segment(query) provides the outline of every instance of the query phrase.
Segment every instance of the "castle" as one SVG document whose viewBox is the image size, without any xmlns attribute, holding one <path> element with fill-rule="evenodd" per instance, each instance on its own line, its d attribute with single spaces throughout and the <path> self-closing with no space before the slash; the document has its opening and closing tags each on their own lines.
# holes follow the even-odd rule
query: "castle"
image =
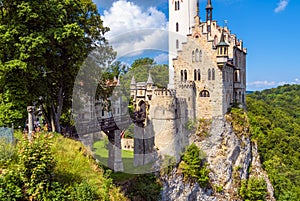
<svg viewBox="0 0 300 201">
<path fill-rule="evenodd" d="M 219 26 L 213 18 L 213 8 L 211 0 L 207 0 L 206 11 L 206 20 L 202 22 L 199 16 L 199 3 L 195 0 L 186 1 L 184 0 L 169 0 L 169 14 L 170 18 L 169 27 L 169 80 L 170 78 L 168 89 L 159 89 L 155 87 L 150 74 L 147 82 L 136 83 L 133 76 L 130 87 L 131 95 L 135 110 L 141 113 L 145 112 L 143 120 L 144 124 L 139 126 L 145 128 L 151 128 L 154 138 L 154 142 L 151 142 L 162 155 L 169 155 L 178 156 L 188 143 L 188 138 L 189 132 L 185 126 L 188 121 L 195 121 L 202 118 L 210 119 L 214 117 L 222 117 L 233 104 L 239 104 L 241 107 L 245 107 L 246 82 L 246 56 L 247 52 L 243 45 L 243 41 L 238 39 L 235 34 L 231 33 L 227 26 L 223 27 Z M 142 133 L 148 133 L 141 130 Z"/>
<path fill-rule="evenodd" d="M 147 82 L 138 82 L 132 77 L 130 88 L 131 105 L 133 109 L 129 118 L 127 105 L 125 108 L 121 96 L 117 96 L 115 91 L 115 100 L 111 100 L 110 112 L 106 110 L 102 104 L 101 100 L 96 101 L 92 99 L 87 101 L 86 112 L 79 115 L 76 128 L 85 144 L 92 145 L 89 133 L 98 131 L 100 123 L 101 130 L 107 134 L 112 146 L 109 151 L 111 166 L 115 171 L 123 170 L 121 155 L 119 148 L 121 146 L 120 133 L 130 121 L 134 123 L 134 144 L 129 145 L 126 141 L 126 148 L 133 147 L 134 151 L 134 165 L 137 166 L 146 164 L 155 160 L 158 155 L 165 155 L 174 156 L 178 162 L 181 153 L 189 143 L 189 136 L 194 133 L 186 126 L 188 122 L 194 122 L 200 119 L 222 118 L 231 106 L 235 104 L 245 107 L 246 82 L 246 50 L 243 46 L 243 41 L 238 39 L 235 34 L 231 33 L 227 26 L 221 27 L 213 18 L 213 8 L 211 0 L 208 0 L 205 8 L 206 12 L 206 17 L 205 21 L 200 20 L 198 0 L 169 0 L 169 84 L 167 89 L 156 88 L 150 73 Z M 120 83 L 119 80 L 115 80 L 116 91 Z"/>
</svg>

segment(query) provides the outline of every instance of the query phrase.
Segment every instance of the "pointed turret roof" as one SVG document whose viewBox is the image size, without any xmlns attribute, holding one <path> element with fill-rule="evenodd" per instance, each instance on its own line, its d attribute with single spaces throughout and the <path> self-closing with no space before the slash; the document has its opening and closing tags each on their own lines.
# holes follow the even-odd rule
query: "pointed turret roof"
<svg viewBox="0 0 300 201">
<path fill-rule="evenodd" d="M 206 9 L 213 9 L 211 2 L 211 0 L 208 0 L 207 2 Z"/>
<path fill-rule="evenodd" d="M 154 84 L 154 83 L 151 76 L 150 72 L 149 71 L 148 81 L 147 79 L 147 84 Z"/>
<path fill-rule="evenodd" d="M 229 46 L 225 41 L 224 30 L 222 30 L 220 42 L 216 45 L 218 46 Z"/>
<path fill-rule="evenodd" d="M 131 85 L 136 85 L 136 82 L 134 76 L 132 76 Z"/>
</svg>

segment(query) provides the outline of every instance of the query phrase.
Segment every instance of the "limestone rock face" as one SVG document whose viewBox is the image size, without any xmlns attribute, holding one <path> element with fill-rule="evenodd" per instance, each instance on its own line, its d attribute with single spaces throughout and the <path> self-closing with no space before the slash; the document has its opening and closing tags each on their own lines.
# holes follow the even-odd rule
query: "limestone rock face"
<svg viewBox="0 0 300 201">
<path fill-rule="evenodd" d="M 250 137 L 238 135 L 234 132 L 230 123 L 223 118 L 214 118 L 211 124 L 211 128 L 209 133 L 205 139 L 201 139 L 196 135 L 190 135 L 190 143 L 194 143 L 198 146 L 205 152 L 207 156 L 206 158 L 210 171 L 209 175 L 211 186 L 204 189 L 200 187 L 197 183 L 193 184 L 183 182 L 183 176 L 177 172 L 176 168 L 170 175 L 163 178 L 163 200 L 213 200 L 239 200 L 238 195 L 238 189 L 241 179 L 247 179 L 249 176 L 248 170 L 252 160 L 252 148 L 250 140 Z M 223 189 L 217 192 L 216 189 Z"/>
</svg>

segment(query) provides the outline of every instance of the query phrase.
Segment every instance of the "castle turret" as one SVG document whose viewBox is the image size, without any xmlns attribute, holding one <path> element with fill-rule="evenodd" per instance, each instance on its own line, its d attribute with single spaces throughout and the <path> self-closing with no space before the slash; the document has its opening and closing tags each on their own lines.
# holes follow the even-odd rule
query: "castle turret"
<svg viewBox="0 0 300 201">
<path fill-rule="evenodd" d="M 136 92 L 136 82 L 134 77 L 133 75 L 130 85 L 130 91 L 131 97 L 134 97 Z"/>
<path fill-rule="evenodd" d="M 212 12 L 213 8 L 211 2 L 211 0 L 209 0 L 207 1 L 206 12 L 206 19 L 207 23 L 208 21 L 212 21 Z"/>
<path fill-rule="evenodd" d="M 224 30 L 223 29 L 221 36 L 220 42 L 216 45 L 217 49 L 217 60 L 218 66 L 222 66 L 227 62 L 228 58 L 228 49 L 229 45 L 225 42 Z"/>
<path fill-rule="evenodd" d="M 154 83 L 151 76 L 150 71 L 149 73 L 147 82 L 147 86 L 151 86 L 149 87 L 153 86 Z"/>
</svg>

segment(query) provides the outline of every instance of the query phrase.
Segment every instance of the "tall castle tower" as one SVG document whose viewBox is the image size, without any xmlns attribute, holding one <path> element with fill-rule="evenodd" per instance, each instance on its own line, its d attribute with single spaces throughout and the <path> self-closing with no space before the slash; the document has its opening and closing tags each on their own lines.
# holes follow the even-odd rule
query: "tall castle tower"
<svg viewBox="0 0 300 201">
<path fill-rule="evenodd" d="M 173 59 L 177 57 L 177 51 L 182 49 L 182 42 L 186 42 L 186 38 L 187 34 L 190 34 L 192 30 L 192 26 L 194 25 L 194 19 L 198 14 L 197 5 L 199 0 L 169 0 L 169 88 L 174 90 L 174 76 Z"/>
</svg>

